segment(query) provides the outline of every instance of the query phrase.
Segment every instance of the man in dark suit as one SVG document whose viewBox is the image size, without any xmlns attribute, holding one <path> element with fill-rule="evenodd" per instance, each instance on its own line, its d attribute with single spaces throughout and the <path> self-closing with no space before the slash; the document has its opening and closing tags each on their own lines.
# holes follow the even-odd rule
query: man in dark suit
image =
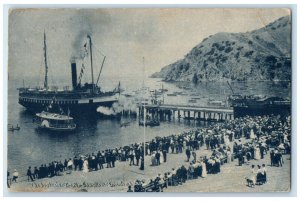
<svg viewBox="0 0 300 201">
<path fill-rule="evenodd" d="M 265 150 L 264 145 L 263 147 L 260 143 L 259 147 L 260 151 L 261 159 L 264 159 L 264 154 Z"/>
<path fill-rule="evenodd" d="M 281 152 L 277 152 L 275 155 L 275 157 L 276 157 L 278 162 L 278 166 L 281 166 L 282 168 L 283 161 Z"/>
<path fill-rule="evenodd" d="M 139 166 L 139 162 L 141 155 L 140 150 L 137 149 L 135 152 L 136 164 L 136 166 Z"/>
<path fill-rule="evenodd" d="M 111 160 L 112 166 L 114 169 L 115 165 L 116 157 L 116 153 L 111 152 Z"/>
<path fill-rule="evenodd" d="M 77 170 L 78 166 L 78 160 L 76 155 L 73 160 L 74 161 L 75 171 Z"/>
<path fill-rule="evenodd" d="M 34 182 L 34 180 L 32 176 L 31 166 L 30 165 L 27 171 L 28 180 L 28 182 L 30 178 L 32 182 L 33 180 Z"/>
<path fill-rule="evenodd" d="M 83 159 L 81 157 L 78 161 L 79 170 L 80 172 L 83 168 Z"/>
<path fill-rule="evenodd" d="M 38 177 L 39 179 L 44 178 L 44 168 L 42 164 L 39 168 L 39 172 Z"/>
<path fill-rule="evenodd" d="M 162 149 L 163 159 L 165 163 L 167 159 L 167 151 L 168 153 L 167 149 L 167 145 L 168 144 L 164 143 L 162 145 Z"/>
<path fill-rule="evenodd" d="M 34 166 L 34 179 L 38 179 L 39 177 L 39 171 L 36 166 L 35 168 Z"/>
<path fill-rule="evenodd" d="M 164 162 L 167 162 L 167 150 L 165 149 L 163 149 L 162 154 L 163 154 L 163 158 Z"/>
<path fill-rule="evenodd" d="M 156 161 L 157 161 L 157 165 L 160 165 L 160 157 L 161 155 L 159 151 L 157 151 L 155 155 Z"/>
<path fill-rule="evenodd" d="M 48 177 L 49 175 L 49 170 L 46 164 L 44 164 L 44 177 Z"/>
<path fill-rule="evenodd" d="M 140 170 L 144 170 L 144 158 L 142 154 L 141 161 Z"/>
<path fill-rule="evenodd" d="M 189 162 L 191 154 L 190 150 L 187 148 L 186 150 L 187 162 Z"/>
</svg>

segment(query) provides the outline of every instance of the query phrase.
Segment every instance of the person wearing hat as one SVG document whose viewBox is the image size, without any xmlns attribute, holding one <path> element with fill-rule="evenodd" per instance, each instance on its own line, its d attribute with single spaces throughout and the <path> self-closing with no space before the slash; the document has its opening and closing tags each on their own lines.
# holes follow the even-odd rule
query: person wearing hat
<svg viewBox="0 0 300 201">
<path fill-rule="evenodd" d="M 19 174 L 16 169 L 14 169 L 12 182 L 16 181 L 15 182 L 17 183 L 17 180 L 19 176 Z"/>
</svg>

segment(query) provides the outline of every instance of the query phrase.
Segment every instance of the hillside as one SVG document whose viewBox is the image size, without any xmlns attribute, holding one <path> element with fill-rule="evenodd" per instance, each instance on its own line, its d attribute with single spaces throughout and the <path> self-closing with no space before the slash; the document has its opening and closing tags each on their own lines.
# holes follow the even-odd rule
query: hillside
<svg viewBox="0 0 300 201">
<path fill-rule="evenodd" d="M 275 21 L 260 29 L 245 33 L 218 33 L 209 37 L 204 39 L 201 43 L 196 46 L 182 59 L 162 68 L 160 72 L 154 73 L 151 77 L 160 77 L 167 81 L 191 81 L 195 83 L 203 81 L 207 81 L 224 79 L 228 79 L 241 81 L 248 80 L 291 80 L 291 21 L 290 16 L 286 16 Z"/>
</svg>

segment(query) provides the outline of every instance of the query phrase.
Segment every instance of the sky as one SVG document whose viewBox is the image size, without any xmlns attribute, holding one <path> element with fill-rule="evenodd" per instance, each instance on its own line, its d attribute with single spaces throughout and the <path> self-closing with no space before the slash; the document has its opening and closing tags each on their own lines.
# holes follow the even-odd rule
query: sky
<svg viewBox="0 0 300 201">
<path fill-rule="evenodd" d="M 220 8 L 182 9 L 125 9 L 20 9 L 10 10 L 8 33 L 9 37 L 8 41 L 9 51 L 8 65 L 9 79 L 40 79 L 41 83 L 44 78 L 43 47 L 44 30 L 46 34 L 47 52 L 50 80 L 59 77 L 70 79 L 70 62 L 72 58 L 81 55 L 87 34 L 91 35 L 93 43 L 94 73 L 96 78 L 104 55 L 106 59 L 101 76 L 113 77 L 117 78 L 125 76 L 133 77 L 138 76 L 148 76 L 155 72 L 160 71 L 161 68 L 182 58 L 195 46 L 208 36 L 221 32 L 229 32 L 234 33 L 251 31 L 263 27 L 267 24 L 279 18 L 291 14 L 288 9 L 273 8 L 257 9 L 224 9 Z M 89 79 L 91 71 L 87 70 L 83 79 Z"/>
</svg>

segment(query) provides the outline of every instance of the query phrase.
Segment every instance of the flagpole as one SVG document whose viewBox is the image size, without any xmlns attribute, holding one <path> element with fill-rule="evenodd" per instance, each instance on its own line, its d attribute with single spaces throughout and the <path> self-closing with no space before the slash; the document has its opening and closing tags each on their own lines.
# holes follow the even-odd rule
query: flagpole
<svg viewBox="0 0 300 201">
<path fill-rule="evenodd" d="M 145 100 L 145 94 L 143 95 L 144 97 L 144 116 L 143 114 L 144 118 L 144 120 L 143 124 L 144 122 L 143 128 L 144 126 L 144 157 L 143 155 L 144 159 L 144 170 L 145 168 L 145 157 L 146 145 L 145 147 L 146 143 L 146 136 L 145 138 L 146 132 L 146 115 Z M 143 75 L 144 73 L 143 80 L 143 88 L 145 87 L 144 84 L 145 85 L 144 81 L 145 75 L 145 67 L 144 56 L 143 58 Z M 145 174 L 145 171 L 144 172 Z"/>
</svg>

